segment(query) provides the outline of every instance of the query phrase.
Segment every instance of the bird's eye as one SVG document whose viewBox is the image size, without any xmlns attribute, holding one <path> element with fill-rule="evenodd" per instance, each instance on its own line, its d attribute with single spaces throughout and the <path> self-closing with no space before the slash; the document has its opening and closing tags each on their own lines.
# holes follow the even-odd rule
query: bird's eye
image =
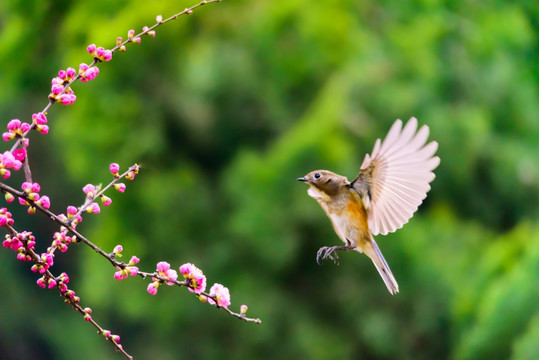
<svg viewBox="0 0 539 360">
<path fill-rule="evenodd" d="M 314 175 L 315 179 L 319 179 L 321 176 L 321 174 L 319 173 L 317 173 Z"/>
</svg>

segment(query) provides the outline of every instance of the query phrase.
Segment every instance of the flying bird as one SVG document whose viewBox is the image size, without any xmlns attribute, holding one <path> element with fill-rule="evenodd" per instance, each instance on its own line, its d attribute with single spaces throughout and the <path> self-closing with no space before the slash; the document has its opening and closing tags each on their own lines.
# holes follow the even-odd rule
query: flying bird
<svg viewBox="0 0 539 360">
<path fill-rule="evenodd" d="M 316 199 L 332 222 L 335 231 L 345 245 L 320 248 L 317 254 L 317 261 L 328 259 L 338 261 L 337 251 L 354 250 L 364 253 L 371 259 L 391 294 L 399 293 L 398 284 L 372 235 L 386 234 L 397 230 L 407 223 L 424 199 L 430 188 L 429 184 L 435 177 L 433 171 L 440 163 L 439 157 L 434 155 L 439 145 L 435 140 L 426 144 L 430 129 L 425 124 L 417 131 L 418 124 L 416 118 L 411 118 L 404 127 L 402 121 L 398 120 L 394 123 L 383 141 L 377 138 L 371 155 L 366 154 L 357 177 L 351 183 L 345 177 L 326 170 L 315 170 L 296 180 L 309 184 L 308 195 Z"/>
</svg>

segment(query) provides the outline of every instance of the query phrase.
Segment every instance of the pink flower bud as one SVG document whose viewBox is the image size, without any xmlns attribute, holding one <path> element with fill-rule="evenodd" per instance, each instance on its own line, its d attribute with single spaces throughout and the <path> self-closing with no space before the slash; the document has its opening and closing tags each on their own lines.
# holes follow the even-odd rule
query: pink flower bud
<svg viewBox="0 0 539 360">
<path fill-rule="evenodd" d="M 36 128 L 36 130 L 45 135 L 48 134 L 49 130 L 49 126 L 45 125 L 38 125 Z"/>
<path fill-rule="evenodd" d="M 5 196 L 6 202 L 10 203 L 14 201 L 15 198 L 11 193 L 7 192 L 6 191 Z M 4 226 L 2 225 L 0 225 L 0 226 Z"/>
<path fill-rule="evenodd" d="M 64 86 L 59 84 L 53 84 L 51 88 L 51 93 L 56 96 L 57 95 L 58 95 L 64 90 Z"/>
<path fill-rule="evenodd" d="M 69 105 L 73 104 L 76 100 L 76 96 L 73 94 L 69 94 L 65 93 L 57 98 L 61 101 L 62 105 Z"/>
<path fill-rule="evenodd" d="M 115 184 L 114 185 L 115 189 L 120 192 L 125 192 L 126 186 L 124 183 L 117 183 Z"/>
<path fill-rule="evenodd" d="M 115 163 L 111 163 L 109 167 L 110 172 L 114 175 L 118 174 L 120 168 L 119 164 Z"/>
<path fill-rule="evenodd" d="M 116 254 L 117 257 L 119 253 L 120 254 L 123 250 L 123 246 L 122 245 L 118 245 L 113 249 L 113 253 Z"/>
<path fill-rule="evenodd" d="M 112 201 L 110 198 L 104 195 L 101 195 L 101 200 L 104 206 L 108 206 L 111 205 Z"/>
<path fill-rule="evenodd" d="M 153 282 L 149 284 L 147 288 L 147 292 L 151 294 L 152 295 L 156 295 L 159 285 L 159 283 L 157 282 Z"/>
<path fill-rule="evenodd" d="M 84 186 L 83 189 L 82 189 L 85 194 L 89 197 L 89 196 L 93 196 L 96 189 L 96 187 L 95 186 L 91 184 L 88 184 Z"/>
<path fill-rule="evenodd" d="M 40 112 L 36 114 L 31 115 L 33 116 L 32 117 L 33 122 L 39 125 L 45 124 L 47 123 L 47 119 L 44 113 Z"/>
<path fill-rule="evenodd" d="M 77 214 L 78 211 L 76 207 L 74 206 L 69 206 L 68 205 L 67 210 L 68 217 L 72 217 L 73 215 Z"/>
<path fill-rule="evenodd" d="M 58 78 L 62 79 L 62 80 L 66 78 L 67 76 L 66 71 L 62 70 L 61 69 L 58 73 Z"/>
<path fill-rule="evenodd" d="M 128 37 L 129 39 L 133 38 L 133 37 L 135 34 L 135 30 L 132 29 L 128 31 Z"/>
<path fill-rule="evenodd" d="M 140 259 L 138 257 L 134 256 L 132 256 L 131 261 L 130 259 L 129 265 L 134 265 L 138 263 L 139 263 Z"/>
<path fill-rule="evenodd" d="M 92 44 L 87 47 L 87 51 L 91 54 L 93 54 L 96 50 L 96 45 L 94 44 Z"/>
<path fill-rule="evenodd" d="M 48 196 L 42 196 L 37 203 L 40 204 L 43 208 L 48 209 L 50 208 L 50 200 Z"/>
<path fill-rule="evenodd" d="M 100 213 L 100 208 L 98 204 L 94 202 L 95 203 L 90 204 L 90 205 L 86 210 L 86 212 L 91 213 L 97 214 Z"/>
<path fill-rule="evenodd" d="M 4 132 L 2 135 L 4 141 L 8 141 L 12 140 L 15 136 L 15 134 L 11 132 Z"/>
<path fill-rule="evenodd" d="M 154 38 L 155 38 L 156 33 L 153 29 L 152 31 L 149 31 L 148 34 L 149 35 Z"/>
<path fill-rule="evenodd" d="M 25 158 L 27 153 L 26 149 L 17 149 L 13 151 L 14 158 L 20 161 L 23 161 Z"/>
<path fill-rule="evenodd" d="M 21 121 L 18 119 L 14 119 L 10 121 L 7 126 L 8 130 L 15 130 L 19 128 L 21 124 Z"/>
<path fill-rule="evenodd" d="M 37 285 L 41 287 L 41 288 L 45 288 L 46 286 L 45 280 L 44 277 L 41 278 L 37 280 Z"/>
<path fill-rule="evenodd" d="M 74 78 L 72 77 L 76 76 L 76 70 L 73 68 L 69 67 L 66 71 L 66 73 L 69 78 Z"/>
<path fill-rule="evenodd" d="M 157 15 L 156 17 L 156 21 L 157 23 L 161 23 L 163 19 L 162 16 L 163 15 Z"/>
<path fill-rule="evenodd" d="M 20 128 L 23 133 L 24 133 L 30 130 L 31 129 L 31 125 L 27 123 L 22 123 Z"/>
</svg>

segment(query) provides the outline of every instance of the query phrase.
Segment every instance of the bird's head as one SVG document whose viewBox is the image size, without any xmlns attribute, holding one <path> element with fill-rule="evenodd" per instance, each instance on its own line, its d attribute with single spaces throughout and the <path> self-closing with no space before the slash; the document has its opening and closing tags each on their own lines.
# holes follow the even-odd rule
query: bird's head
<svg viewBox="0 0 539 360">
<path fill-rule="evenodd" d="M 310 185 L 312 189 L 316 190 L 321 193 L 320 195 L 325 195 L 330 197 L 336 195 L 342 187 L 347 185 L 348 181 L 345 177 L 341 176 L 329 171 L 325 170 L 317 170 L 309 173 L 303 177 L 296 179 Z M 320 197 L 318 196 L 313 196 L 317 194 L 310 192 L 309 190 L 309 195 L 313 197 Z"/>
</svg>

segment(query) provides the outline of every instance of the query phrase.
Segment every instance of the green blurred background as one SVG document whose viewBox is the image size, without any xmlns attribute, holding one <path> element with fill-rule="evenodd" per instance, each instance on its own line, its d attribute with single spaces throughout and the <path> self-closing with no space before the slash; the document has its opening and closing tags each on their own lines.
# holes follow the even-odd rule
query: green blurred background
<svg viewBox="0 0 539 360">
<path fill-rule="evenodd" d="M 113 206 L 85 219 L 78 229 L 106 251 L 122 243 L 127 261 L 133 253 L 141 258 L 140 268 L 150 272 L 163 259 L 175 266 L 191 261 L 204 271 L 210 284 L 218 282 L 230 287 L 233 311 L 247 303 L 250 316 L 262 318 L 262 325 L 241 322 L 191 296 L 185 289 L 161 287 L 156 297 L 146 294 L 147 282 L 136 277 L 118 283 L 108 262 L 84 246 L 74 246 L 56 257 L 55 272 L 67 271 L 83 306 L 92 306 L 94 319 L 120 337 L 125 350 L 140 359 L 539 359 L 539 334 L 539 4 L 534 1 L 385 1 L 227 0 L 200 9 L 158 29 L 156 39 L 146 38 L 101 67 L 97 80 L 73 86 L 78 99 L 72 107 L 54 106 L 49 113 L 50 135 L 33 134 L 29 154 L 35 180 L 52 199 L 52 210 L 59 212 L 82 202 L 84 184 L 109 181 L 108 163 L 142 164 L 142 171 L 123 195 L 112 192 Z M 323 211 L 295 178 L 320 167 L 353 177 L 376 138 L 383 137 L 395 119 L 413 116 L 429 126 L 441 160 L 428 198 L 403 230 L 376 239 L 400 285 L 400 294 L 391 297 L 368 257 L 354 253 L 342 253 L 340 265 L 314 262 L 318 247 L 340 243 Z M 27 120 L 46 105 L 51 79 L 60 69 L 92 61 L 84 49 L 91 43 L 111 48 L 130 29 L 153 24 L 157 13 L 166 17 L 194 3 L 190 1 L 5 1 L 0 2 L 0 113 L 3 126 L 12 118 Z M 35 286 L 36 276 L 8 250 L 0 250 L 0 359 L 118 359 L 122 357 L 53 292 Z M 57 228 L 42 215 L 24 216 L 24 209 L 14 204 L 15 229 L 35 231 L 40 252 L 45 250 Z M 6 182 L 18 187 L 22 178 L 15 176 Z"/>
</svg>

